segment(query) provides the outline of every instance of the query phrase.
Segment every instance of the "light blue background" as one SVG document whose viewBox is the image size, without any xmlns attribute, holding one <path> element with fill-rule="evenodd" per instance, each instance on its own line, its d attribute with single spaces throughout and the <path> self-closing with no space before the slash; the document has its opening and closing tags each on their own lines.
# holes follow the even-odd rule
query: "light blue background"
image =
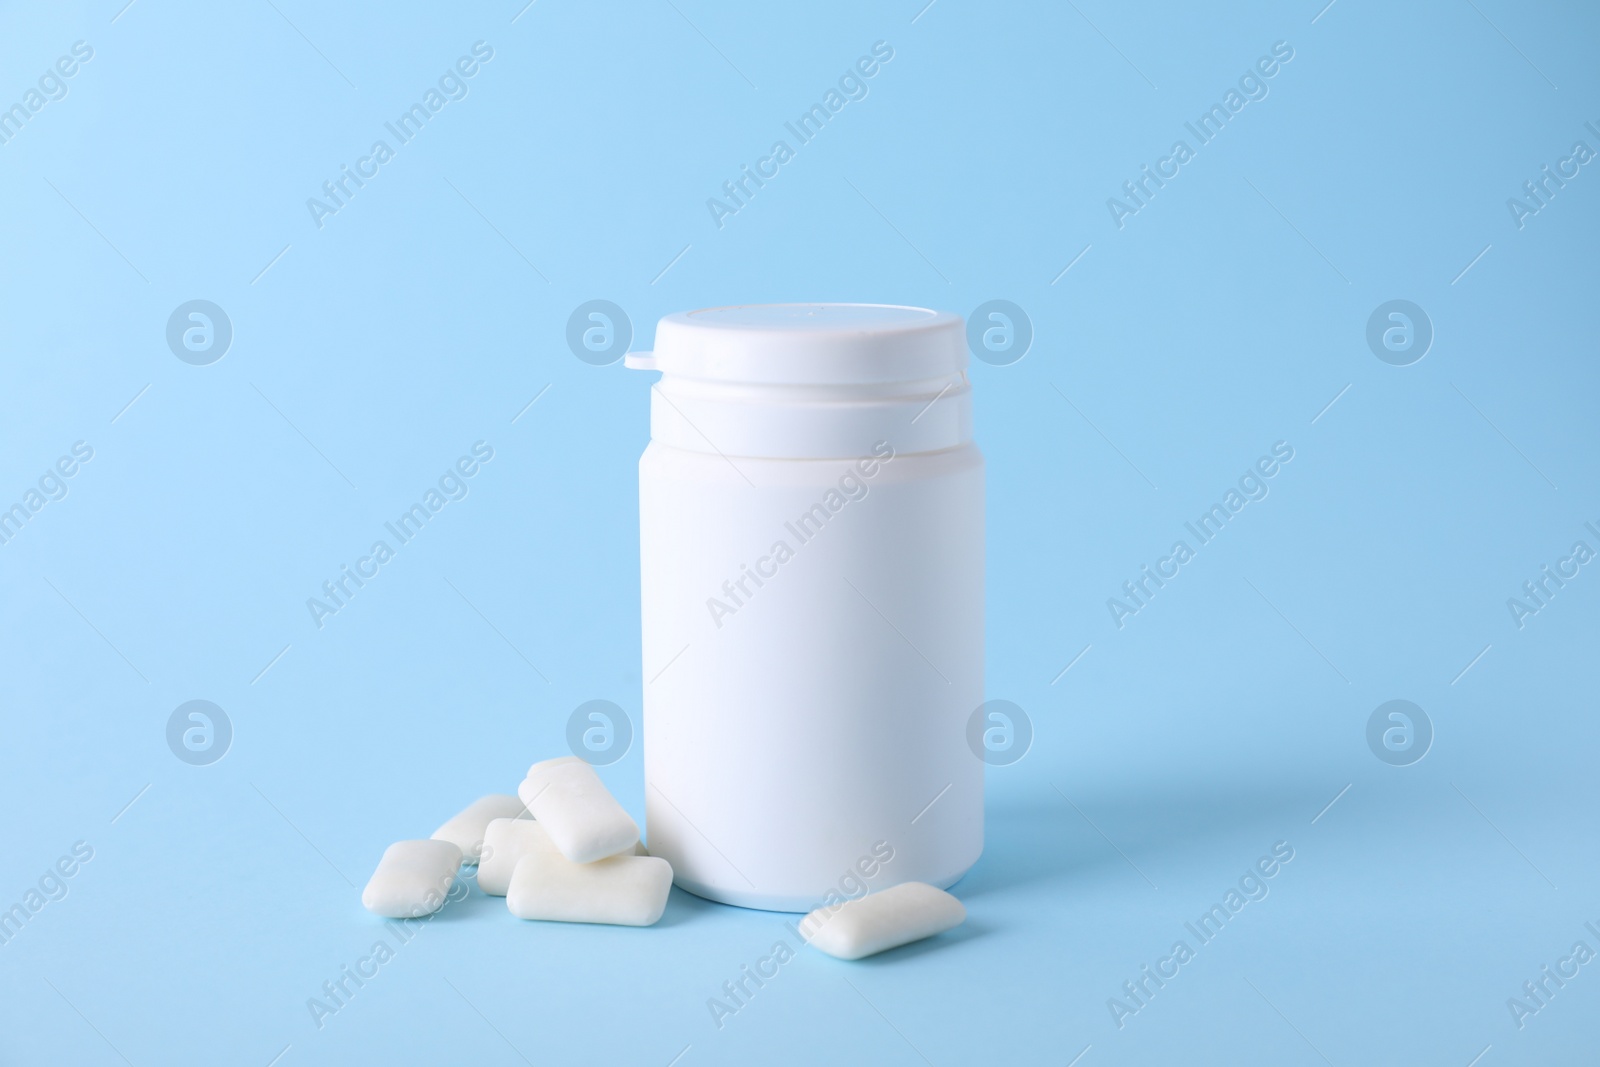
<svg viewBox="0 0 1600 1067">
<path fill-rule="evenodd" d="M 1600 1031 L 1600 963 L 1591 963 L 1519 1031 L 1505 1003 L 1600 923 L 1595 696 L 1600 567 L 1591 564 L 1520 630 L 1505 603 L 1600 521 L 1595 301 L 1600 169 L 1591 164 L 1520 230 L 1505 202 L 1600 123 L 1599 19 L 1588 5 L 1470 0 L 1149 6 L 931 4 L 507 3 L 452 9 L 115 1 L 3 7 L 0 104 L 17 100 L 78 39 L 95 55 L 1 150 L 0 506 L 10 506 L 79 439 L 95 456 L 0 552 L 1 908 L 81 839 L 95 856 L 0 952 L 4 1063 L 667 1063 L 1023 1063 L 1542 1064 L 1592 1059 Z M 593 697 L 640 707 L 635 460 L 647 440 L 647 376 L 579 362 L 563 340 L 571 310 L 594 297 L 624 306 L 644 349 L 662 313 L 713 304 L 817 299 L 899 302 L 967 312 L 996 297 L 1025 307 L 1037 336 L 1020 363 L 974 366 L 977 432 L 989 461 L 989 694 L 1024 706 L 1037 734 L 1026 758 L 989 772 L 988 848 L 957 892 L 970 921 L 940 940 L 852 966 L 806 950 L 719 1031 L 705 1003 L 780 936 L 782 918 L 673 895 L 664 922 L 648 930 L 519 923 L 481 894 L 443 913 L 319 1030 L 305 1004 L 379 932 L 357 893 L 388 842 L 423 835 L 477 794 L 512 790 L 532 760 L 563 751 L 567 714 Z M 1296 451 L 1270 488 L 1119 631 L 1106 601 L 1279 440 Z M 347 607 L 318 630 L 306 602 L 479 439 L 496 457 Z M 704 204 L 881 39 L 895 55 L 817 139 L 719 230 Z M 1121 1030 L 1106 1004 L 1278 840 L 1295 860 Z M 322 229 L 304 204 L 480 39 L 495 58 Z M 1280 40 L 1294 60 L 1122 230 L 1105 205 Z M 1394 297 L 1420 303 L 1437 331 L 1428 356 L 1407 368 L 1379 362 L 1363 339 L 1369 313 Z M 1367 749 L 1367 716 L 1395 697 L 1423 706 L 1437 734 L 1421 763 L 1392 768 Z M 166 718 L 191 698 L 219 703 L 236 731 L 224 760 L 193 768 L 167 750 Z M 173 308 L 201 297 L 226 309 L 235 339 L 219 363 L 181 363 L 163 338 Z M 643 815 L 638 747 L 602 774 L 630 811 Z"/>
</svg>

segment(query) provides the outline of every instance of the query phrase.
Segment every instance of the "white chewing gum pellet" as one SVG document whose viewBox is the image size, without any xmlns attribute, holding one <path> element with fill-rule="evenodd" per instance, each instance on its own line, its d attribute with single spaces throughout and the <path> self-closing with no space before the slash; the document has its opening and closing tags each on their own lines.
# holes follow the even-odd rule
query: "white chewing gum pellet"
<svg viewBox="0 0 1600 1067">
<path fill-rule="evenodd" d="M 532 815 L 545 829 L 562 854 L 574 863 L 587 863 L 632 850 L 639 839 L 638 825 L 611 795 L 590 765 L 576 757 L 563 757 L 534 764 L 519 788 L 519 795 Z"/>
<path fill-rule="evenodd" d="M 483 855 L 478 868 L 477 880 L 480 890 L 489 895 L 505 897 L 518 861 L 527 855 L 538 852 L 559 856 L 560 854 L 544 829 L 537 821 L 527 819 L 499 818 L 490 823 L 485 836 Z"/>
<path fill-rule="evenodd" d="M 503 818 L 514 819 L 526 809 L 517 796 L 497 795 L 482 796 L 441 826 L 431 835 L 434 840 L 451 841 L 462 850 L 464 864 L 471 865 L 478 863 L 487 827 L 492 820 Z"/>
<path fill-rule="evenodd" d="M 363 906 L 378 915 L 390 918 L 413 918 L 433 913 L 443 906 L 462 859 L 461 849 L 452 842 L 431 839 L 400 841 L 388 847 L 362 894 Z"/>
<path fill-rule="evenodd" d="M 799 923 L 799 930 L 812 946 L 840 959 L 855 960 L 942 933 L 962 923 L 966 915 L 965 908 L 957 898 L 926 883 L 906 882 L 837 906 L 833 910 L 823 907 L 810 913 Z"/>
<path fill-rule="evenodd" d="M 518 919 L 648 926 L 658 921 L 664 912 L 673 878 L 671 865 L 662 858 L 620 855 L 585 864 L 573 863 L 553 850 L 546 852 L 533 851 L 517 862 L 506 898 L 509 911 Z"/>
</svg>

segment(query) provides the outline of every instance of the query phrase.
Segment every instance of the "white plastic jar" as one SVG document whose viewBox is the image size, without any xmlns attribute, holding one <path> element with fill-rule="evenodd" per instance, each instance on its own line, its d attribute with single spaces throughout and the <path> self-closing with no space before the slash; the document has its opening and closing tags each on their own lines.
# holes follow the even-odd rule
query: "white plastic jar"
<svg viewBox="0 0 1600 1067">
<path fill-rule="evenodd" d="M 982 851 L 983 761 L 967 744 L 967 722 L 983 700 L 984 464 L 972 438 L 965 330 L 959 315 L 907 307 L 844 303 L 719 308 L 669 315 L 658 323 L 654 352 L 629 354 L 628 366 L 663 372 L 651 393 L 651 441 L 640 461 L 644 752 L 648 850 L 671 861 L 679 887 L 716 901 L 769 910 L 808 911 L 828 898 L 915 880 L 948 887 L 971 867 Z"/>
</svg>

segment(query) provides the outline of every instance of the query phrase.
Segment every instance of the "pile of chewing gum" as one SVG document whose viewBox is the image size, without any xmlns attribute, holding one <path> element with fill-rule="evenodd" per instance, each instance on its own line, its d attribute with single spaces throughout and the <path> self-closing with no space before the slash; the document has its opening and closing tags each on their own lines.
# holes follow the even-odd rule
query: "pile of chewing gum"
<svg viewBox="0 0 1600 1067">
<path fill-rule="evenodd" d="M 591 766 L 576 755 L 535 762 L 515 795 L 485 795 L 441 826 L 430 839 L 399 841 L 387 848 L 361 896 L 367 910 L 387 918 L 419 918 L 441 909 L 461 866 L 477 866 L 477 884 L 486 894 L 505 897 L 509 912 L 518 919 L 634 926 L 653 926 L 664 912 L 673 880 L 672 866 L 640 845 L 638 825 L 611 795 Z M 947 931 L 966 919 L 963 905 L 948 893 L 922 882 L 906 882 L 857 899 L 814 910 L 799 925 L 815 948 L 842 959 L 857 959 Z"/>
</svg>

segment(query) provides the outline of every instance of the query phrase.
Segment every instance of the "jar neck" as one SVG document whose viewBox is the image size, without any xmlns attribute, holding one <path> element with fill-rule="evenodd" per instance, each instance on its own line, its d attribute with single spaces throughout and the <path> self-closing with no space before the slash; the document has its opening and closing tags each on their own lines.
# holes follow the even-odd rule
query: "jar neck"
<svg viewBox="0 0 1600 1067">
<path fill-rule="evenodd" d="M 838 385 L 778 385 L 739 383 L 665 375 L 651 390 L 651 439 L 668 447 L 727 456 L 800 460 L 856 458 L 871 455 L 876 444 L 887 440 L 898 454 L 941 451 L 972 441 L 970 384 L 964 373 L 920 381 Z"/>
</svg>

